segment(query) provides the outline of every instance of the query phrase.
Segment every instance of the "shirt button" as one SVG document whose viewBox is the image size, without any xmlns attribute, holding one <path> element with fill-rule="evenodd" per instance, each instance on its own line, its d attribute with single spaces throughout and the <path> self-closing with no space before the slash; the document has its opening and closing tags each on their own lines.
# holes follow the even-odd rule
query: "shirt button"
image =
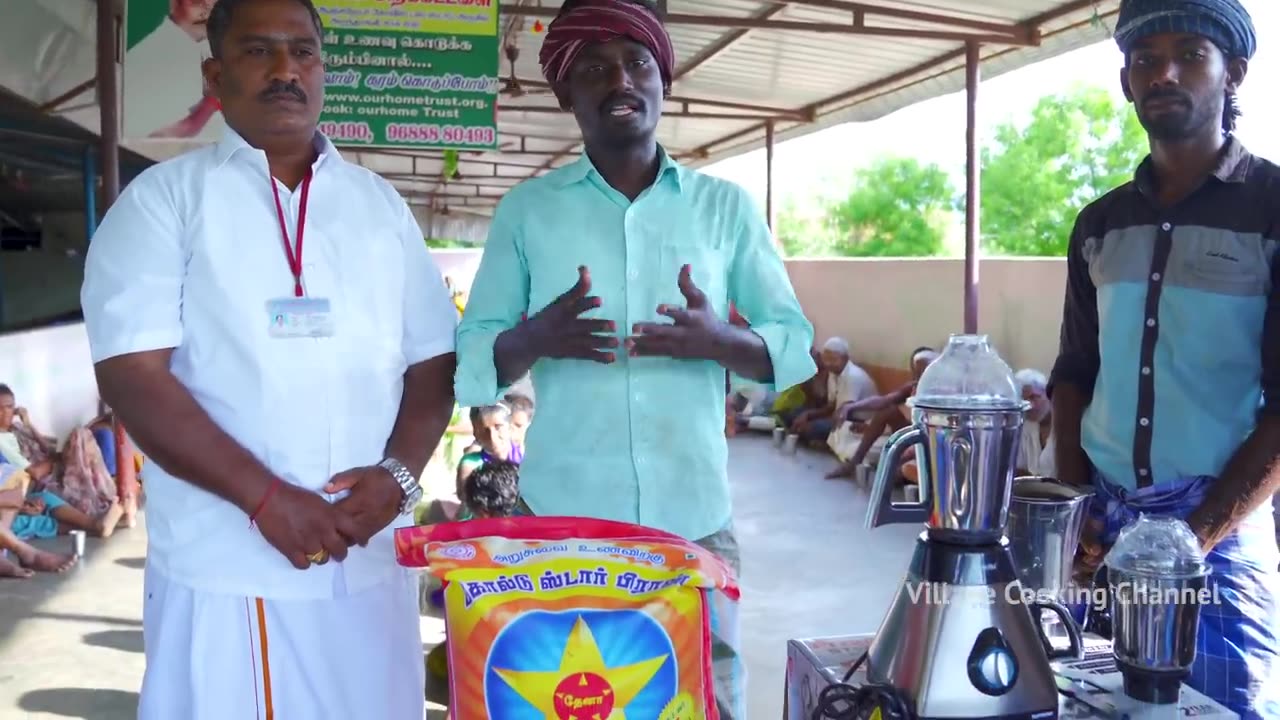
<svg viewBox="0 0 1280 720">
<path fill-rule="evenodd" d="M 1148 318 L 1146 321 L 1146 326 L 1149 327 L 1154 327 L 1156 324 L 1156 320 L 1153 318 Z"/>
<path fill-rule="evenodd" d="M 1171 225 L 1171 224 L 1166 222 L 1161 225 L 1162 230 L 1166 231 L 1170 231 L 1172 226 Z"/>
<path fill-rule="evenodd" d="M 1148 470 L 1144 468 L 1143 469 L 1139 469 L 1139 475 L 1145 478 L 1148 474 Z"/>
<path fill-rule="evenodd" d="M 1160 281 L 1162 275 L 1158 272 L 1154 272 L 1156 273 L 1152 273 L 1151 278 L 1154 281 Z"/>
<path fill-rule="evenodd" d="M 1148 418 L 1143 417 L 1139 419 L 1139 423 L 1142 427 L 1146 427 L 1149 426 L 1150 422 Z"/>
<path fill-rule="evenodd" d="M 1141 373 L 1145 376 L 1149 376 L 1151 373 L 1151 368 L 1147 366 L 1145 366 L 1141 368 Z"/>
</svg>

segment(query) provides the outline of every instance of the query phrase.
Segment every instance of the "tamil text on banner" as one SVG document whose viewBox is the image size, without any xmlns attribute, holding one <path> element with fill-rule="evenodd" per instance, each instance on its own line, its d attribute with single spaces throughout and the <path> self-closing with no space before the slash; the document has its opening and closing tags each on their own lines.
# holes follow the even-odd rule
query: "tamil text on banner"
<svg viewBox="0 0 1280 720">
<path fill-rule="evenodd" d="M 498 86 L 498 3 L 494 0 L 317 0 L 316 5 L 324 25 L 326 99 L 320 128 L 337 143 L 408 148 L 496 149 L 496 105 Z M 207 142 L 218 140 L 224 126 L 217 102 L 205 90 L 200 65 L 210 55 L 204 25 L 214 0 L 127 0 L 123 133 L 128 140 L 162 139 Z"/>
<path fill-rule="evenodd" d="M 325 23 L 326 103 L 320 128 L 336 142 L 367 144 L 386 147 L 422 147 L 468 149 L 493 149 L 497 148 L 496 111 L 498 72 L 497 2 L 493 0 L 322 0 L 316 4 Z"/>
</svg>

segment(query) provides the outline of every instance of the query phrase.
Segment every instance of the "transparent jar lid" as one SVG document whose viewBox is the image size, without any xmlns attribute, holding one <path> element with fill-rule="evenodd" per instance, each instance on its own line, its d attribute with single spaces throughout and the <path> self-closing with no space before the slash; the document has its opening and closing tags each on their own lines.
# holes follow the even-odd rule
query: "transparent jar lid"
<svg viewBox="0 0 1280 720">
<path fill-rule="evenodd" d="M 1012 370 L 991 345 L 987 335 L 951 335 L 941 355 L 922 373 L 911 405 L 947 409 L 1024 409 L 1029 405 L 1023 400 Z"/>
<path fill-rule="evenodd" d="M 1137 575 L 1165 579 L 1184 579 L 1204 576 L 1210 572 L 1198 539 L 1187 523 L 1178 518 L 1147 515 L 1140 515 L 1138 519 L 1122 529 L 1104 561 L 1108 568 Z"/>
</svg>

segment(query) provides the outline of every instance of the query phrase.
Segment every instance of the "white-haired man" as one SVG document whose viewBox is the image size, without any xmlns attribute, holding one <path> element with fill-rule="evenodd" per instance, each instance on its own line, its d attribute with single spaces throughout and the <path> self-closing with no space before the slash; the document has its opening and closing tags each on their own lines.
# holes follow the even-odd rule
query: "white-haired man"
<svg viewBox="0 0 1280 720">
<path fill-rule="evenodd" d="M 1052 405 L 1047 396 L 1047 378 L 1042 372 L 1027 367 L 1015 373 L 1015 380 L 1019 386 L 1023 400 L 1030 403 L 1022 428 L 1017 463 L 1017 474 L 1056 477 L 1052 428 Z"/>
<path fill-rule="evenodd" d="M 799 415 L 791 424 L 790 432 L 798 434 L 808 445 L 825 445 L 829 435 L 838 426 L 837 413 L 842 406 L 876 396 L 879 392 L 874 382 L 864 369 L 851 362 L 849 343 L 841 337 L 832 337 L 825 342 L 820 353 L 820 366 L 828 374 L 826 403 L 823 407 L 807 411 Z M 867 421 L 871 415 L 870 411 L 864 416 L 849 418 L 857 421 Z"/>
</svg>

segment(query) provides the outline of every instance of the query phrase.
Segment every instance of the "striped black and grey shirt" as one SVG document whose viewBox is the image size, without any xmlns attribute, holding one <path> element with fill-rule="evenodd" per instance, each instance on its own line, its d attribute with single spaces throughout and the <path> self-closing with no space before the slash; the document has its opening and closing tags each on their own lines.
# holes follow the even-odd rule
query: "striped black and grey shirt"
<svg viewBox="0 0 1280 720">
<path fill-rule="evenodd" d="M 1150 157 L 1142 162 L 1131 181 L 1084 208 L 1077 220 L 1068 248 L 1068 276 L 1060 349 L 1051 382 L 1074 384 L 1093 396 L 1082 425 L 1082 446 L 1096 469 L 1108 481 L 1132 489 L 1194 476 L 1216 476 L 1256 425 L 1258 413 L 1280 414 L 1280 167 L 1250 154 L 1237 140 L 1230 139 L 1212 176 L 1188 198 L 1168 208 L 1156 201 Z"/>
</svg>

